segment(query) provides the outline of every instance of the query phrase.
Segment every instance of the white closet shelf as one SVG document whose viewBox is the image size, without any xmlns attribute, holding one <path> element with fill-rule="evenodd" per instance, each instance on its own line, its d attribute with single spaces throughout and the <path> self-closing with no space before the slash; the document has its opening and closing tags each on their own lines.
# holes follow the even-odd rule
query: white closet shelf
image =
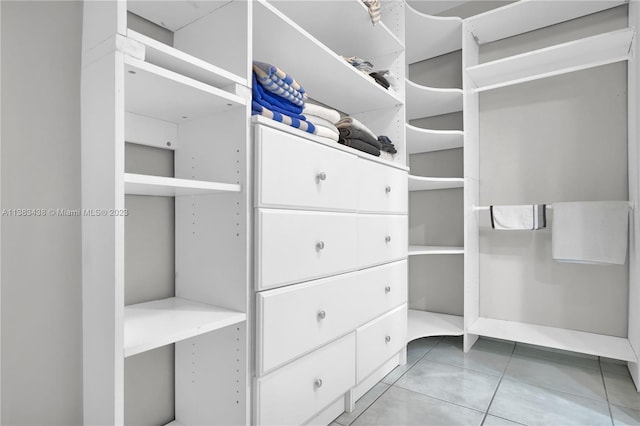
<svg viewBox="0 0 640 426">
<path fill-rule="evenodd" d="M 439 17 L 427 15 L 416 10 L 407 4 L 405 4 L 406 11 L 405 16 L 405 23 L 406 31 L 405 35 L 406 53 L 406 63 L 410 64 L 462 49 L 462 19 L 455 17 Z"/>
<path fill-rule="evenodd" d="M 464 178 L 447 178 L 425 177 L 412 175 L 408 175 L 408 185 L 409 191 L 439 190 L 443 189 L 462 188 L 464 185 Z"/>
<path fill-rule="evenodd" d="M 454 315 L 443 314 L 417 310 L 409 309 L 408 314 L 407 343 L 422 337 L 439 336 L 445 335 L 452 336 L 459 336 L 463 334 L 463 317 Z"/>
<path fill-rule="evenodd" d="M 235 107 L 246 105 L 245 99 L 220 89 L 149 63 L 125 55 L 125 109 L 129 112 L 174 123 L 180 123 L 185 121 L 213 115 L 219 112 L 229 110 Z"/>
<path fill-rule="evenodd" d="M 132 195 L 165 196 L 171 197 L 176 196 L 199 195 L 204 195 L 225 192 L 241 192 L 241 185 L 235 184 L 211 182 L 157 176 L 125 173 L 124 179 L 125 185 L 125 194 Z"/>
<path fill-rule="evenodd" d="M 127 0 L 127 7 L 128 10 L 160 26 L 168 29 L 174 32 L 205 16 L 233 0 L 180 1 L 160 1 L 138 0 Z"/>
<path fill-rule="evenodd" d="M 269 2 L 324 44 L 335 52 L 347 56 L 357 56 L 368 60 L 389 55 L 397 56 L 404 49 L 404 45 L 400 39 L 394 35 L 382 21 L 375 25 L 372 24 L 367 7 L 359 0 L 326 0 L 319 2 L 313 2 L 282 0 L 276 0 Z M 381 17 L 384 21 L 384 12 Z"/>
<path fill-rule="evenodd" d="M 404 103 L 401 97 L 377 84 L 372 78 L 356 69 L 269 3 L 264 0 L 259 0 L 254 3 L 254 24 L 253 57 L 257 60 L 271 63 L 281 68 L 299 82 L 311 98 L 316 99 L 326 105 L 351 115 L 359 113 L 395 107 Z"/>
<path fill-rule="evenodd" d="M 487 90 L 589 68 L 629 59 L 630 46 L 634 37 L 634 29 L 623 29 L 545 48 L 466 68 L 467 74 L 475 84 L 478 90 Z"/>
<path fill-rule="evenodd" d="M 452 130 L 433 130 L 420 128 L 406 123 L 406 145 L 408 154 L 412 154 L 459 148 L 463 147 L 464 135 L 464 131 Z"/>
<path fill-rule="evenodd" d="M 467 331 L 472 334 L 508 340 L 565 350 L 606 357 L 626 361 L 637 362 L 636 356 L 627 338 L 616 337 L 592 333 L 545 326 L 502 320 L 486 318 L 481 317 L 476 320 Z"/>
<path fill-rule="evenodd" d="M 569 1 L 552 1 L 523 0 L 483 13 L 467 19 L 466 23 L 479 44 L 483 44 L 502 39 L 584 16 L 624 4 L 626 0 L 585 1 L 581 2 Z"/>
<path fill-rule="evenodd" d="M 234 84 L 238 84 L 247 86 L 247 80 L 228 71 L 151 38 L 128 28 L 127 33 L 128 38 L 137 41 L 145 46 L 145 61 L 158 66 L 218 88 L 224 88 Z"/>
<path fill-rule="evenodd" d="M 419 118 L 428 117 L 455 112 L 462 111 L 463 105 L 463 90 L 455 88 L 434 88 L 423 86 L 406 79 L 405 87 L 406 91 L 407 119 L 410 120 Z"/>
<path fill-rule="evenodd" d="M 233 311 L 219 307 L 196 302 L 176 297 L 125 306 L 124 335 L 124 356 L 127 357 L 229 326 L 246 320 L 246 314 L 241 312 Z"/>
<path fill-rule="evenodd" d="M 408 254 L 409 256 L 420 255 L 439 255 L 460 254 L 464 254 L 464 247 L 452 246 L 419 246 L 411 245 L 409 247 Z"/>
</svg>

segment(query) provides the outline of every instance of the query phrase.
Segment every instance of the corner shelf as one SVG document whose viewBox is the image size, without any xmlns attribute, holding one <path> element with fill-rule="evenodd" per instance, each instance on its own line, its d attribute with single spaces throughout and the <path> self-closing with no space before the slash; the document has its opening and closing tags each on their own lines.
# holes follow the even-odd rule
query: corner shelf
<svg viewBox="0 0 640 426">
<path fill-rule="evenodd" d="M 263 34 L 254 37 L 253 56 L 256 60 L 261 60 L 276 64 L 299 81 L 309 95 L 320 102 L 351 115 L 364 112 L 395 107 L 404 103 L 401 97 L 377 84 L 372 78 L 356 69 L 269 3 L 264 0 L 259 0 L 254 3 L 254 35 Z M 286 41 L 287 49 L 283 43 L 274 43 L 273 40 Z M 346 93 L 357 93 L 359 96 L 345 96 Z"/>
<path fill-rule="evenodd" d="M 127 10 L 128 10 L 160 26 L 175 32 L 220 8 L 232 1 L 207 1 L 171 2 L 140 0 L 127 0 Z"/>
<path fill-rule="evenodd" d="M 124 179 L 125 185 L 125 194 L 130 195 L 163 196 L 172 197 L 176 196 L 203 195 L 225 192 L 240 192 L 242 187 L 238 184 L 233 184 L 192 180 L 139 174 L 125 173 Z"/>
<path fill-rule="evenodd" d="M 623 0 L 574 2 L 552 1 L 522 0 L 472 17 L 466 21 L 475 38 L 480 45 L 538 29 L 591 14 L 627 3 Z"/>
<path fill-rule="evenodd" d="M 427 15 L 416 10 L 407 4 L 405 4 L 406 9 L 405 20 L 406 32 L 405 36 L 406 52 L 406 63 L 410 64 L 458 50 L 462 48 L 462 19 L 455 17 L 438 17 Z"/>
<path fill-rule="evenodd" d="M 463 320 L 462 316 L 443 314 L 417 310 L 408 309 L 408 316 L 407 343 L 422 337 L 439 336 L 458 336 L 463 335 Z"/>
<path fill-rule="evenodd" d="M 629 28 L 598 35 L 533 51 L 469 67 L 465 70 L 479 90 L 487 90 L 575 71 L 625 60 L 629 58 L 631 44 L 634 37 L 634 30 Z"/>
<path fill-rule="evenodd" d="M 434 88 L 423 86 L 406 79 L 405 84 L 406 91 L 407 119 L 410 120 L 419 118 L 428 117 L 455 112 L 462 111 L 463 105 L 463 93 L 462 89 L 452 88 L 448 89 Z"/>
<path fill-rule="evenodd" d="M 464 254 L 464 247 L 452 246 L 419 246 L 411 245 L 409 247 L 408 254 L 409 256 L 422 255 L 437 255 L 460 254 Z"/>
<path fill-rule="evenodd" d="M 166 345 L 242 322 L 246 320 L 246 314 L 177 297 L 126 306 L 124 324 L 124 356 L 128 357 Z"/>
<path fill-rule="evenodd" d="M 456 130 L 437 130 L 423 129 L 406 123 L 406 139 L 407 153 L 412 154 L 423 153 L 458 148 L 463 147 L 464 136 L 464 132 Z"/>
<path fill-rule="evenodd" d="M 577 352 L 633 362 L 637 362 L 636 355 L 627 338 L 616 337 L 592 333 L 504 320 L 493 319 L 480 317 L 469 327 L 468 332 L 476 335 L 509 340 L 564 350 Z"/>
<path fill-rule="evenodd" d="M 413 191 L 436 190 L 443 189 L 462 188 L 464 185 L 464 178 L 445 178 L 425 177 L 409 175 L 408 180 L 409 178 L 408 185 L 409 191 Z"/>
</svg>

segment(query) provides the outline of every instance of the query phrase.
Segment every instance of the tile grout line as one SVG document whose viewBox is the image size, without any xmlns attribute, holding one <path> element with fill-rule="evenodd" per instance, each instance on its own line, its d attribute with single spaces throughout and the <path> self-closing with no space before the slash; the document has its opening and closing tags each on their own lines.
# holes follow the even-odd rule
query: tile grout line
<svg viewBox="0 0 640 426">
<path fill-rule="evenodd" d="M 483 410 L 476 408 L 471 407 L 437 397 L 432 395 L 428 395 L 414 390 L 405 388 L 401 386 L 395 386 L 402 390 L 416 394 L 420 396 L 432 399 L 449 404 L 454 405 L 461 408 L 474 411 L 480 414 L 484 414 Z"/>
<path fill-rule="evenodd" d="M 611 423 L 612 425 L 616 425 L 613 419 L 613 415 L 611 407 L 611 404 L 609 400 L 607 388 L 606 383 L 604 376 L 604 372 L 602 368 L 601 357 L 598 357 L 598 364 L 600 371 L 602 381 L 606 399 L 607 403 L 607 407 L 609 412 Z"/>
<path fill-rule="evenodd" d="M 501 383 L 514 355 L 517 343 L 515 341 L 514 343 L 511 354 L 508 361 L 503 370 L 491 399 L 484 413 L 484 415 L 480 424 L 483 425 L 488 415 L 491 405 L 492 405 Z"/>
</svg>

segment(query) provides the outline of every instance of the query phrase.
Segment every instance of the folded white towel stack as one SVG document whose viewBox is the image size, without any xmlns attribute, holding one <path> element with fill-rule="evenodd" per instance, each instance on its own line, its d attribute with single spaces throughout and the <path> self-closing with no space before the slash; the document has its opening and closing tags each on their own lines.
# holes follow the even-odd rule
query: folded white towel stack
<svg viewBox="0 0 640 426">
<path fill-rule="evenodd" d="M 490 206 L 492 228 L 500 230 L 536 230 L 546 227 L 545 205 L 505 205 L 503 206 Z"/>
<path fill-rule="evenodd" d="M 625 264 L 628 240 L 628 217 L 629 203 L 625 201 L 608 201 L 606 202 L 562 202 L 553 204 L 552 256 L 556 261 L 566 262 L 596 264 Z"/>
</svg>

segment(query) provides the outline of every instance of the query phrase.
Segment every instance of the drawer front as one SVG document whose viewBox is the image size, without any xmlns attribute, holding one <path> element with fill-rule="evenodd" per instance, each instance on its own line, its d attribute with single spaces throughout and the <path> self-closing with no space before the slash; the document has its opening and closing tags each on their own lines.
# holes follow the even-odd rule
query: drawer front
<svg viewBox="0 0 640 426">
<path fill-rule="evenodd" d="M 361 159 L 358 162 L 358 210 L 363 212 L 396 213 L 408 213 L 408 172 Z"/>
<path fill-rule="evenodd" d="M 257 414 L 256 418 L 259 425 L 301 425 L 310 419 L 318 412 L 342 395 L 355 385 L 355 332 L 344 337 L 257 380 L 256 400 Z"/>
<path fill-rule="evenodd" d="M 261 375 L 291 360 L 351 331 L 394 307 L 406 302 L 407 292 L 407 271 L 406 260 L 383 266 L 286 287 L 260 292 L 256 295 L 257 321 L 257 374 Z M 366 301 L 366 303 L 354 303 L 358 301 Z"/>
<path fill-rule="evenodd" d="M 408 250 L 408 220 L 406 215 L 374 215 L 362 214 L 358 216 L 358 235 L 359 243 L 358 263 L 359 267 L 364 267 L 406 258 Z"/>
<path fill-rule="evenodd" d="M 357 269 L 357 215 L 344 213 L 309 212 L 268 209 L 259 209 L 257 214 L 256 269 L 256 283 L 258 290 L 265 289 L 349 271 Z"/>
<path fill-rule="evenodd" d="M 407 331 L 407 305 L 403 305 L 361 327 L 357 331 L 357 381 L 360 382 L 395 354 L 396 354 L 406 345 Z"/>
<path fill-rule="evenodd" d="M 357 207 L 357 157 L 353 155 L 299 138 L 276 130 L 259 126 L 257 132 L 257 154 L 256 193 L 258 207 L 298 207 L 308 209 L 330 209 L 355 211 Z"/>
</svg>

